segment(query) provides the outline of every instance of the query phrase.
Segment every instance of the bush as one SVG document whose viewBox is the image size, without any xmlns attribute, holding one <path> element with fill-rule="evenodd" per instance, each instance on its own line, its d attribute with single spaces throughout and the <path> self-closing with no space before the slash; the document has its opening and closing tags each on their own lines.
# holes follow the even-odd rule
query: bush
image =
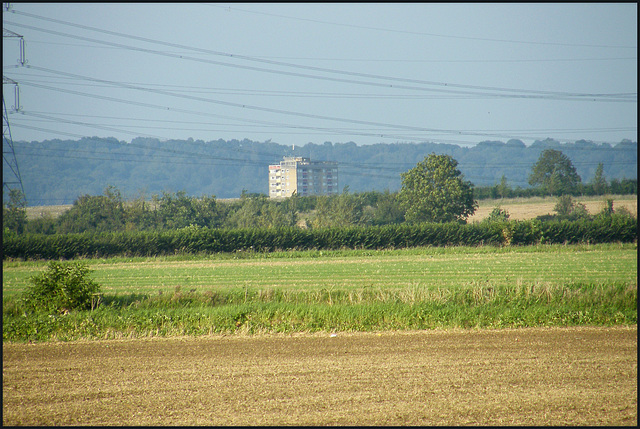
<svg viewBox="0 0 640 429">
<path fill-rule="evenodd" d="M 35 311 L 58 312 L 67 312 L 73 310 L 91 309 L 93 295 L 99 292 L 100 286 L 94 281 L 86 277 L 91 271 L 85 264 L 79 263 L 50 261 L 47 270 L 40 275 L 31 277 L 32 285 L 27 288 L 24 298 L 27 308 Z"/>
<path fill-rule="evenodd" d="M 499 208 L 501 207 L 499 206 L 495 206 L 489 215 L 485 220 L 487 222 L 505 222 L 509 220 L 510 216 L 510 215 L 506 209 Z"/>
</svg>

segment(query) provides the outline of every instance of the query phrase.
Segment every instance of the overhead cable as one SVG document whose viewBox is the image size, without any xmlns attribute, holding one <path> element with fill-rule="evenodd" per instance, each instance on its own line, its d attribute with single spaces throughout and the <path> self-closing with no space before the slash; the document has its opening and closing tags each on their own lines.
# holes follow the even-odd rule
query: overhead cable
<svg viewBox="0 0 640 429">
<path fill-rule="evenodd" d="M 494 96 L 498 96 L 502 93 L 512 93 L 503 95 L 512 98 L 545 98 L 569 100 L 610 101 L 629 102 L 629 98 L 635 94 L 615 94 L 581 93 L 507 88 L 428 81 L 347 71 L 295 64 L 193 47 L 110 31 L 40 16 L 23 12 L 13 12 L 39 19 L 43 19 L 61 24 L 131 39 L 218 56 L 293 68 L 308 70 L 319 72 L 382 80 L 434 86 L 447 89 L 428 88 L 432 91 L 440 91 L 450 93 L 457 93 L 452 88 L 466 89 L 495 92 Z M 282 74 L 301 77 L 391 88 L 396 88 L 416 90 L 427 90 L 426 88 L 364 81 L 357 81 L 304 74 L 239 65 L 191 57 L 111 42 L 104 41 L 16 23 L 9 24 L 51 34 L 138 51 L 188 60 L 264 72 Z"/>
</svg>

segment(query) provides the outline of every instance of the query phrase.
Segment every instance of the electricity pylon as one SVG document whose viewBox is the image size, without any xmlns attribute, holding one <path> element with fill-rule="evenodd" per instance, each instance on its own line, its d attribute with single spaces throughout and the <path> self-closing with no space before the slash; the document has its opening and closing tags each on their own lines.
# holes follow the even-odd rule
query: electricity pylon
<svg viewBox="0 0 640 429">
<path fill-rule="evenodd" d="M 12 189 L 19 189 L 21 193 L 21 198 L 26 206 L 26 198 L 17 160 L 15 155 L 9 122 L 8 112 L 6 105 L 4 94 L 4 85 L 9 84 L 14 86 L 15 105 L 12 107 L 14 111 L 20 111 L 19 92 L 19 88 L 17 82 L 3 75 L 3 202 L 5 199 L 5 189 L 8 191 L 6 195 L 8 199 Z M 3 28 L 3 38 L 8 37 L 17 37 L 20 41 L 20 56 L 19 63 L 24 66 L 25 62 L 25 53 L 24 40 L 23 36 Z M 7 167 L 13 174 L 6 182 L 4 172 Z M 8 10 L 8 4 L 4 7 Z"/>
<path fill-rule="evenodd" d="M 5 188 L 9 192 L 18 185 L 24 199 L 24 189 L 13 145 L 5 100 L 3 90 L 3 173 L 8 166 L 14 177 L 9 180 L 5 181 L 3 176 L 3 192 Z M 5 82 L 10 79 L 3 76 L 3 85 L 10 82 Z M 17 83 L 13 82 L 16 86 L 17 89 Z"/>
</svg>

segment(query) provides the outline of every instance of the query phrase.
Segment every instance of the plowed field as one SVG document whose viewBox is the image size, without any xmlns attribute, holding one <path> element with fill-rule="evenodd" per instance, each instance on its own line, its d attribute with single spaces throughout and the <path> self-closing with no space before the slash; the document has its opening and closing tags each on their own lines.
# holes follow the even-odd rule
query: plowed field
<svg viewBox="0 0 640 429">
<path fill-rule="evenodd" d="M 229 336 L 27 344 L 3 344 L 3 425 L 466 425 L 637 425 L 637 326 L 605 328 L 549 328 L 506 330 L 358 333 L 245 336 Z"/>
</svg>

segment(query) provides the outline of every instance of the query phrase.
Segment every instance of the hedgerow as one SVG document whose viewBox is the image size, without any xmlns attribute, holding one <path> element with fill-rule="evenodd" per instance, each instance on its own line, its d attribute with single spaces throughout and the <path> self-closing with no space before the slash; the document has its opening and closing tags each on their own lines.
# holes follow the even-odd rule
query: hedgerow
<svg viewBox="0 0 640 429">
<path fill-rule="evenodd" d="M 471 224 L 449 223 L 434 223 L 313 229 L 307 230 L 294 227 L 231 230 L 190 227 L 175 230 L 125 231 L 109 233 L 41 234 L 6 234 L 3 238 L 3 259 L 71 259 L 81 257 L 154 256 L 188 253 L 212 253 L 249 251 L 266 252 L 282 250 L 318 250 L 403 248 L 428 246 L 528 245 L 532 244 L 632 242 L 637 240 L 637 219 L 628 215 L 612 214 L 591 219 L 539 221 L 535 220 L 475 223 Z"/>
</svg>

